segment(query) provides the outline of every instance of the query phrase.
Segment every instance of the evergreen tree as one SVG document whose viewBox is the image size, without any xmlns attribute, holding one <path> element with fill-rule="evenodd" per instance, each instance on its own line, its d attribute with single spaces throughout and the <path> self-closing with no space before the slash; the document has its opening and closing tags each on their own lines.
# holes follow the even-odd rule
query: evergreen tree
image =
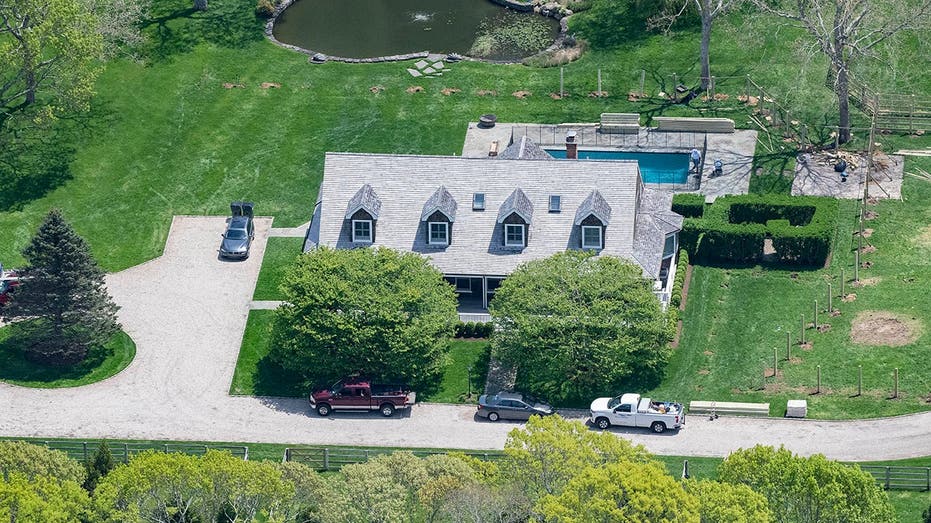
<svg viewBox="0 0 931 523">
<path fill-rule="evenodd" d="M 21 271 L 22 280 L 11 300 L 2 312 L 6 318 L 28 318 L 16 324 L 26 356 L 35 362 L 52 365 L 68 365 L 83 361 L 91 347 L 105 344 L 120 328 L 116 320 L 117 307 L 106 291 L 103 272 L 91 256 L 88 245 L 64 220 L 60 211 L 54 208 L 48 215 L 29 245 L 22 251 L 28 265 Z"/>
<path fill-rule="evenodd" d="M 101 441 L 97 449 L 91 459 L 84 463 L 87 474 L 84 484 L 85 490 L 92 493 L 100 480 L 106 476 L 116 465 L 113 459 L 112 454 L 106 441 Z"/>
</svg>

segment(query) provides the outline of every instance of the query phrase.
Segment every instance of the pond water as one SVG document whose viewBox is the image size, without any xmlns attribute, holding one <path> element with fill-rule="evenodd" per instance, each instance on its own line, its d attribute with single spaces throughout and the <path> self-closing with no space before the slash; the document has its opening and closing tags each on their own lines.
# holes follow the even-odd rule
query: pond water
<svg viewBox="0 0 931 523">
<path fill-rule="evenodd" d="M 427 51 L 438 53 L 456 53 L 498 60 L 513 60 L 528 56 L 549 46 L 558 34 L 559 22 L 533 13 L 521 13 L 506 9 L 488 0 L 299 0 L 286 9 L 275 22 L 274 35 L 279 41 L 329 55 L 350 58 L 367 58 Z"/>
</svg>

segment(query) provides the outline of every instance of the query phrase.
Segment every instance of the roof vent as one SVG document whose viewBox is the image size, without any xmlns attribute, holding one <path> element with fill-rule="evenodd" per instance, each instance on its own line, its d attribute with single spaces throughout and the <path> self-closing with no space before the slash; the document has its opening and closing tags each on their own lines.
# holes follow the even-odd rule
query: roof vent
<svg viewBox="0 0 931 523">
<path fill-rule="evenodd" d="M 561 195 L 549 195 L 549 212 L 561 212 Z"/>
</svg>

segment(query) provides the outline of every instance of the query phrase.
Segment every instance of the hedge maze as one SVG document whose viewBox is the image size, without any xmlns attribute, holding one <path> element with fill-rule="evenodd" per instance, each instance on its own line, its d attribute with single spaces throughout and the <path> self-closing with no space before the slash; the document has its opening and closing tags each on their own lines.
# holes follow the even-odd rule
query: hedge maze
<svg viewBox="0 0 931 523">
<path fill-rule="evenodd" d="M 787 266 L 820 267 L 825 264 L 830 252 L 837 219 L 838 203 L 832 198 L 778 195 L 744 195 L 720 197 L 712 204 L 705 204 L 703 194 L 677 194 L 673 200 L 673 210 L 686 218 L 680 236 L 680 245 L 688 251 L 693 263 L 717 264 L 722 263 L 741 265 L 764 264 Z M 775 253 L 764 256 L 764 241 L 770 239 Z"/>
</svg>

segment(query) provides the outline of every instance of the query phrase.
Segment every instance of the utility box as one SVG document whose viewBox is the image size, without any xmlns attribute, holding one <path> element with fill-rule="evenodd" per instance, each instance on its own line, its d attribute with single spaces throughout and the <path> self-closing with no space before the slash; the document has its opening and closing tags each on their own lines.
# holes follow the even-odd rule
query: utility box
<svg viewBox="0 0 931 523">
<path fill-rule="evenodd" d="M 786 417 L 795 418 L 805 418 L 807 415 L 807 400 L 788 400 L 787 404 Z"/>
</svg>

